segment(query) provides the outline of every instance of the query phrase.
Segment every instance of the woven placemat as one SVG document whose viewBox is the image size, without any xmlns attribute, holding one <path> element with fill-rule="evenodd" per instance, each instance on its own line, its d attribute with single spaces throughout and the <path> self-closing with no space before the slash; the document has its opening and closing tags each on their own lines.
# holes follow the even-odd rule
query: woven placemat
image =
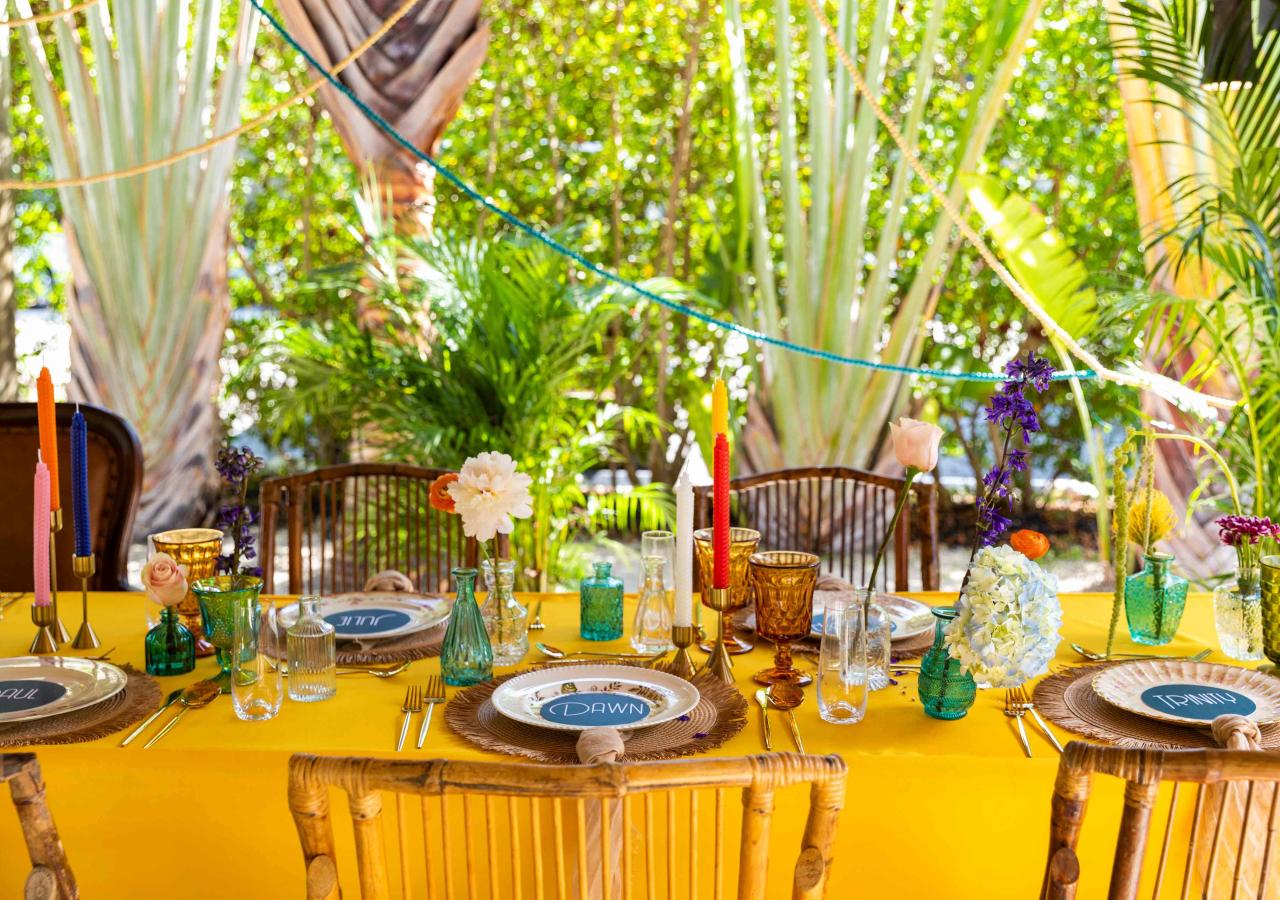
<svg viewBox="0 0 1280 900">
<path fill-rule="evenodd" d="M 336 646 L 336 661 L 338 665 L 360 665 L 407 662 L 440 655 L 447 626 L 447 619 L 434 626 L 398 637 L 371 642 L 369 646 L 362 646 L 353 641 L 339 640 Z M 282 627 L 277 635 L 265 628 L 260 631 L 264 653 L 273 658 L 281 659 L 286 658 L 285 633 Z"/>
<path fill-rule="evenodd" d="M 81 743 L 95 740 L 126 729 L 136 724 L 158 708 L 162 701 L 162 692 L 157 680 L 125 663 L 120 668 L 126 673 L 127 681 L 123 690 L 102 702 L 71 712 L 33 721 L 0 725 L 0 747 Z"/>
<path fill-rule="evenodd" d="M 1214 740 L 1207 723 L 1203 729 L 1146 718 L 1112 706 L 1095 693 L 1091 683 L 1094 676 L 1105 669 L 1121 663 L 1114 661 L 1074 667 L 1046 678 L 1037 685 L 1033 693 L 1034 702 L 1045 718 L 1075 733 L 1119 747 L 1146 749 L 1214 748 L 1219 746 Z M 1262 749 L 1280 749 L 1280 724 L 1260 726 Z"/>
<path fill-rule="evenodd" d="M 746 724 L 748 703 L 737 690 L 705 672 L 691 680 L 701 694 L 699 704 L 686 716 L 625 735 L 626 750 L 620 761 L 667 759 L 689 756 L 716 748 L 736 735 Z M 491 694 L 503 681 L 531 670 L 524 670 L 497 678 L 487 683 L 458 691 L 447 702 L 444 715 L 447 725 L 456 734 L 481 748 L 546 763 L 575 764 L 580 761 L 576 749 L 578 733 L 538 728 L 514 721 L 499 713 L 490 701 Z M 558 664 L 558 668 L 575 664 Z"/>
</svg>

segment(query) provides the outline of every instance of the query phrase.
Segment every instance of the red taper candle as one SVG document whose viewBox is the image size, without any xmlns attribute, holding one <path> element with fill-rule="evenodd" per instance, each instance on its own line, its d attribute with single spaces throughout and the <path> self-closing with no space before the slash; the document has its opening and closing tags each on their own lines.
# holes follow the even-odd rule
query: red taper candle
<svg viewBox="0 0 1280 900">
<path fill-rule="evenodd" d="M 713 559 L 712 588 L 728 588 L 730 579 L 730 483 L 730 450 L 727 435 L 719 432 L 715 437 L 713 461 L 713 529 L 712 541 Z"/>
</svg>

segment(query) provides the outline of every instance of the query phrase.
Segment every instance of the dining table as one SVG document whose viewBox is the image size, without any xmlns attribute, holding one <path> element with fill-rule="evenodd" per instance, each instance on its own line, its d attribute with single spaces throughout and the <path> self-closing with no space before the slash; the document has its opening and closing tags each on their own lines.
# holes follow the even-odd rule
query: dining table
<svg viewBox="0 0 1280 900">
<path fill-rule="evenodd" d="M 514 759 L 477 748 L 451 731 L 437 713 L 423 748 L 395 751 L 406 687 L 440 674 L 439 659 L 421 659 L 393 678 L 341 677 L 336 695 L 326 702 L 285 702 L 278 716 L 268 721 L 238 721 L 229 696 L 192 712 L 151 750 L 140 740 L 121 748 L 123 732 L 84 744 L 34 746 L 47 783 L 47 801 L 84 897 L 284 898 L 304 892 L 304 861 L 286 799 L 287 761 L 296 752 L 412 759 Z M 967 716 L 951 722 L 929 718 L 921 709 L 914 672 L 898 672 L 889 686 L 872 694 L 864 720 L 851 726 L 823 722 L 811 686 L 795 715 L 808 753 L 839 754 L 848 765 L 847 793 L 837 831 L 832 877 L 838 897 L 1027 898 L 1037 896 L 1048 845 L 1051 796 L 1060 755 L 1027 718 L 1032 757 L 1026 757 L 1013 719 L 1004 715 L 1004 690 L 981 690 Z M 143 637 L 155 606 L 140 593 L 99 593 L 90 595 L 91 620 L 112 662 L 144 668 Z M 1079 848 L 1086 883 L 1080 897 L 1103 896 L 1122 805 L 1122 783 L 1099 777 Z M 1053 669 L 1085 662 L 1069 645 L 1103 648 L 1112 606 L 1110 594 L 1064 594 L 1064 626 Z M 588 642 L 578 637 L 578 597 L 572 593 L 522 594 L 525 603 L 540 602 L 544 629 L 531 637 L 563 649 L 631 651 L 626 641 Z M 778 808 L 773 828 L 769 897 L 787 897 L 807 797 Z M 1214 647 L 1210 661 L 1228 661 L 1217 654 L 1210 595 L 1192 594 L 1176 639 L 1160 652 L 1187 654 Z M 0 811 L 0 897 L 21 896 L 28 863 L 16 816 Z M 0 622 L 0 656 L 25 656 L 33 634 L 27 600 L 11 607 Z M 753 702 L 745 728 L 710 754 L 736 756 L 764 753 L 758 709 Z M 737 686 L 748 699 L 755 694 L 751 674 L 769 666 L 773 647 L 761 640 L 752 652 L 733 658 Z M 350 896 L 356 896 L 350 825 L 339 817 L 339 869 Z M 194 673 L 158 679 L 164 694 L 217 673 L 211 657 L 198 660 Z M 795 750 L 781 714 L 774 712 L 774 750 Z M 79 624 L 79 604 L 63 593 L 63 619 L 73 632 Z M 915 592 L 909 595 L 933 605 L 955 602 L 954 593 Z M 1146 650 L 1129 642 L 1122 619 L 1116 650 Z M 538 664 L 541 656 L 532 648 L 520 668 Z M 64 655 L 100 655 L 102 651 L 77 651 L 67 644 Z M 1074 736 L 1050 724 L 1064 744 Z M 815 662 L 797 657 L 811 672 Z M 696 663 L 706 657 L 693 647 Z"/>
</svg>

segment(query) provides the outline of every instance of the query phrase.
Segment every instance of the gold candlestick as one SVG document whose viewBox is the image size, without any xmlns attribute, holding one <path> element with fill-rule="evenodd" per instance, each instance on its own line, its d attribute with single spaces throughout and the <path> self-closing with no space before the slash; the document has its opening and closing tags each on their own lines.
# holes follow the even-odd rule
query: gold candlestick
<svg viewBox="0 0 1280 900">
<path fill-rule="evenodd" d="M 51 604 L 39 605 L 33 604 L 31 611 L 32 622 L 37 626 L 37 632 L 29 651 L 33 654 L 51 654 L 57 652 L 57 647 L 51 627 L 56 620 L 56 615 Z"/>
<path fill-rule="evenodd" d="M 671 673 L 687 680 L 691 679 L 695 673 L 695 667 L 688 649 L 696 639 L 697 629 L 694 625 L 685 626 L 675 625 L 672 629 L 672 642 L 676 648 L 675 656 L 670 665 L 669 669 Z"/>
<path fill-rule="evenodd" d="M 705 601 L 708 606 L 717 612 L 717 635 L 715 643 L 705 664 L 705 668 L 725 683 L 732 685 L 735 681 L 732 670 L 732 663 L 726 643 L 726 617 L 731 606 L 730 590 L 726 588 L 710 588 L 705 590 Z"/>
<path fill-rule="evenodd" d="M 58 591 L 56 555 L 56 534 L 62 530 L 63 520 L 61 509 L 51 510 L 51 520 L 49 563 L 53 621 L 51 631 L 58 644 L 67 643 L 71 639 L 69 633 L 61 621 L 58 609 Z"/>
<path fill-rule="evenodd" d="M 92 649 L 100 647 L 100 642 L 89 621 L 88 602 L 88 581 L 95 573 L 95 555 L 91 553 L 84 557 L 73 555 L 73 572 L 81 581 L 82 607 L 82 623 L 72 645 L 77 649 Z"/>
</svg>

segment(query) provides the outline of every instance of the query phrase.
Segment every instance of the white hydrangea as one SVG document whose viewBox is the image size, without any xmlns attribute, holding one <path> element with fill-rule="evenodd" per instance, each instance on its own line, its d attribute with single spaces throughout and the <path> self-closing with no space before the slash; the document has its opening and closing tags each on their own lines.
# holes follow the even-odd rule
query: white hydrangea
<svg viewBox="0 0 1280 900">
<path fill-rule="evenodd" d="M 951 656 L 982 685 L 992 687 L 1015 687 L 1047 671 L 1060 639 L 1059 631 L 1062 621 L 1057 578 L 1046 573 L 1034 562 L 1007 545 L 980 549 L 970 569 L 968 582 L 956 605 L 958 615 L 947 630 L 946 643 Z"/>
</svg>

